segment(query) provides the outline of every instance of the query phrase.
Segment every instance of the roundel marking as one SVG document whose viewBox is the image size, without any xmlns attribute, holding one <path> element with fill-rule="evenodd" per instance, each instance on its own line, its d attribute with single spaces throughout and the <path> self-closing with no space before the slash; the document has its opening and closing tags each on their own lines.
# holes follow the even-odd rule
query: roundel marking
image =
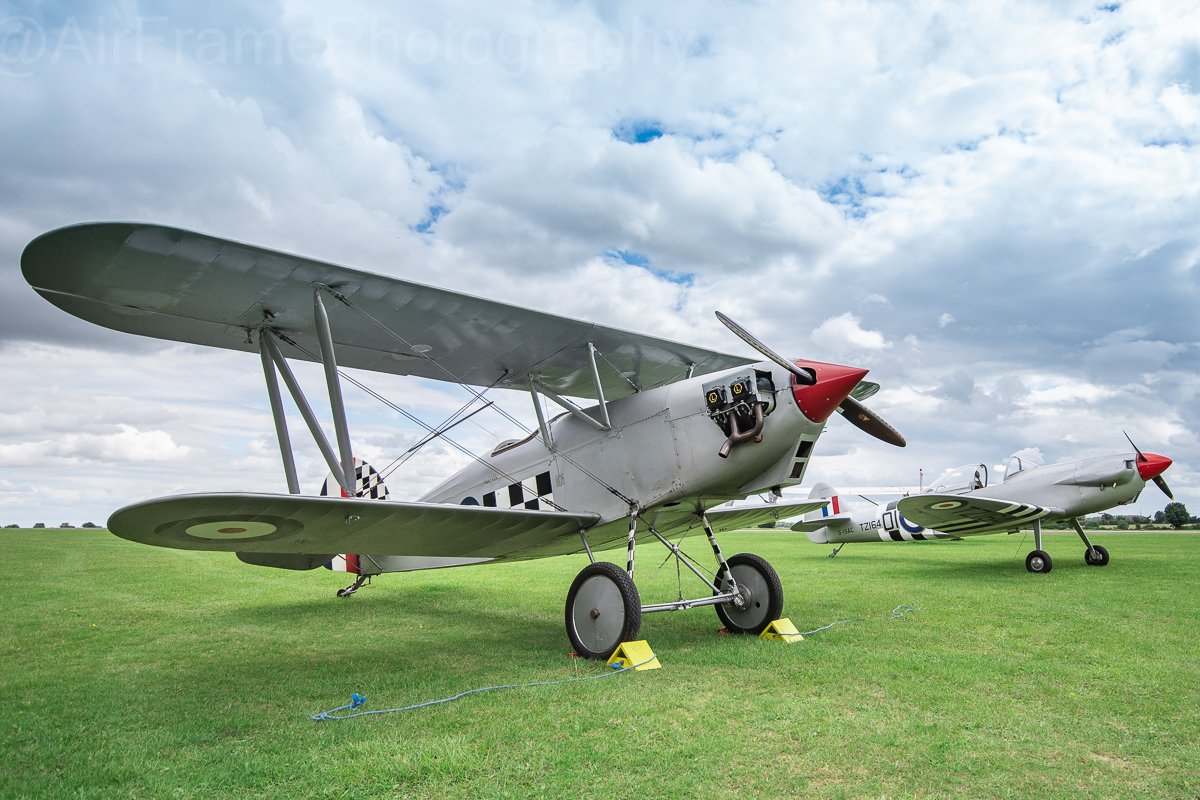
<svg viewBox="0 0 1200 800">
<path fill-rule="evenodd" d="M 222 540 L 250 539 L 268 535 L 276 532 L 277 526 L 263 522 L 239 521 L 214 521 L 190 526 L 183 531 L 189 536 L 201 539 Z"/>
<path fill-rule="evenodd" d="M 155 535 L 163 539 L 211 545 L 211 549 L 224 549 L 235 547 L 244 542 L 262 542 L 280 539 L 301 532 L 305 526 L 298 520 L 272 515 L 242 515 L 227 511 L 227 515 L 186 518 L 164 523 L 155 528 Z"/>
<path fill-rule="evenodd" d="M 913 524 L 908 521 L 901 515 L 897 512 L 897 516 L 901 527 L 910 533 L 919 533 L 925 530 L 922 526 Z"/>
<path fill-rule="evenodd" d="M 947 501 L 933 504 L 928 508 L 938 510 L 947 510 L 957 508 L 965 504 L 961 501 Z"/>
</svg>

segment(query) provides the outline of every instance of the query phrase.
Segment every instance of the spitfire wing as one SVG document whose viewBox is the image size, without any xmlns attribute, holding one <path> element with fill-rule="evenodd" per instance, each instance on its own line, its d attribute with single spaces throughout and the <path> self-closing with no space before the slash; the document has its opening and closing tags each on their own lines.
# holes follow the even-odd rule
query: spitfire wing
<svg viewBox="0 0 1200 800">
<path fill-rule="evenodd" d="M 899 500 L 897 508 L 901 515 L 908 520 L 926 528 L 950 534 L 965 535 L 1013 530 L 1018 530 L 1024 525 L 1053 513 L 1062 513 L 1060 509 L 967 495 L 939 494 L 923 494 Z"/>
<path fill-rule="evenodd" d="M 323 283 L 345 297 L 351 308 L 327 299 L 338 365 L 485 386 L 497 384 L 523 387 L 530 373 L 558 394 L 581 397 L 595 397 L 588 347 L 590 342 L 603 356 L 597 362 L 606 399 L 613 399 L 682 378 L 691 365 L 697 375 L 747 364 L 752 360 L 348 268 L 174 228 L 138 223 L 91 223 L 53 230 L 32 241 L 22 255 L 23 276 L 43 297 L 69 313 L 105 327 L 155 338 L 256 352 L 249 332 L 264 322 L 315 354 L 318 350 L 313 317 L 313 288 Z M 298 349 L 283 345 L 286 357 L 307 359 Z"/>
<path fill-rule="evenodd" d="M 114 513 L 108 521 L 109 531 L 123 538 L 146 544 L 192 550 L 235 552 L 242 554 L 280 553 L 303 554 L 364 553 L 441 558 L 500 558 L 542 549 L 560 540 L 572 540 L 565 549 L 560 545 L 549 550 L 571 552 L 582 548 L 578 532 L 597 523 L 599 515 L 375 500 L 243 493 L 187 495 L 158 499 L 129 506 Z"/>
</svg>

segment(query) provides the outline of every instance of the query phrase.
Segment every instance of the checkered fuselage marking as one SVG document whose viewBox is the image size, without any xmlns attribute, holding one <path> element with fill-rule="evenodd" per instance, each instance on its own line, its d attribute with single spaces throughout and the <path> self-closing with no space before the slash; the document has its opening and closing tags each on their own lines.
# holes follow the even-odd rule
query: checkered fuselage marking
<svg viewBox="0 0 1200 800">
<path fill-rule="evenodd" d="M 554 510 L 553 486 L 549 470 L 509 485 L 504 489 L 485 493 L 482 498 L 482 505 L 486 507 L 513 508 L 523 508 L 529 510 Z"/>
</svg>

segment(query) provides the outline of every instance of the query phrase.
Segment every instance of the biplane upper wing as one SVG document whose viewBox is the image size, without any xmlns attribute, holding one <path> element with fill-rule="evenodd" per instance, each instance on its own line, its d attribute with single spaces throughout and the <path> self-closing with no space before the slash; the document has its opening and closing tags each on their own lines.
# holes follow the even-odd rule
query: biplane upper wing
<svg viewBox="0 0 1200 800">
<path fill-rule="evenodd" d="M 117 510 L 108 520 L 109 531 L 123 538 L 140 543 L 183 549 L 221 552 L 316 554 L 363 553 L 439 558 L 495 559 L 539 548 L 566 536 L 573 540 L 568 553 L 580 548 L 579 531 L 595 524 L 600 517 L 594 514 L 323 497 L 242 493 L 184 495 L 142 502 Z"/>
<path fill-rule="evenodd" d="M 105 327 L 150 337 L 256 352 L 250 332 L 264 323 L 314 353 L 318 352 L 313 311 L 313 288 L 323 284 L 342 296 L 349 307 L 327 298 L 337 362 L 343 366 L 487 386 L 525 386 L 526 376 L 534 375 L 551 390 L 568 396 L 595 397 L 588 343 L 601 353 L 596 363 L 607 400 L 680 379 L 691 366 L 697 375 L 751 363 L 752 359 L 730 355 L 248 245 L 171 227 L 123 222 L 73 225 L 42 234 L 26 247 L 21 260 L 24 277 L 43 297 L 69 313 Z M 300 350 L 284 345 L 287 357 L 307 358 Z"/>
<path fill-rule="evenodd" d="M 940 494 L 923 494 L 901 499 L 896 508 L 905 519 L 927 528 L 950 534 L 967 535 L 1020 529 L 1023 525 L 1053 513 L 1062 513 L 1061 509 L 968 495 Z"/>
</svg>

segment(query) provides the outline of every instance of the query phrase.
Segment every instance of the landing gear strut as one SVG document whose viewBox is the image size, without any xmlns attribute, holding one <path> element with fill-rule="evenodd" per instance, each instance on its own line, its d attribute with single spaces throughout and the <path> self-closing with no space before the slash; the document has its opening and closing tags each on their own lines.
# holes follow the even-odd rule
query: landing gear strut
<svg viewBox="0 0 1200 800">
<path fill-rule="evenodd" d="M 1037 574 L 1049 573 L 1052 569 L 1052 559 L 1042 548 L 1042 535 L 1041 520 L 1037 519 L 1033 521 L 1034 528 L 1035 549 L 1026 556 L 1026 567 L 1029 572 Z"/>
<path fill-rule="evenodd" d="M 336 597 L 343 598 L 349 597 L 358 591 L 359 588 L 370 580 L 370 575 L 360 574 L 356 576 L 354 583 L 350 586 L 336 590 Z"/>
<path fill-rule="evenodd" d="M 1090 566 L 1106 566 L 1109 562 L 1109 556 L 1108 552 L 1104 547 L 1091 544 L 1083 530 L 1077 518 L 1072 518 L 1071 522 L 1077 533 L 1088 548 L 1085 552 L 1085 563 Z"/>
</svg>

